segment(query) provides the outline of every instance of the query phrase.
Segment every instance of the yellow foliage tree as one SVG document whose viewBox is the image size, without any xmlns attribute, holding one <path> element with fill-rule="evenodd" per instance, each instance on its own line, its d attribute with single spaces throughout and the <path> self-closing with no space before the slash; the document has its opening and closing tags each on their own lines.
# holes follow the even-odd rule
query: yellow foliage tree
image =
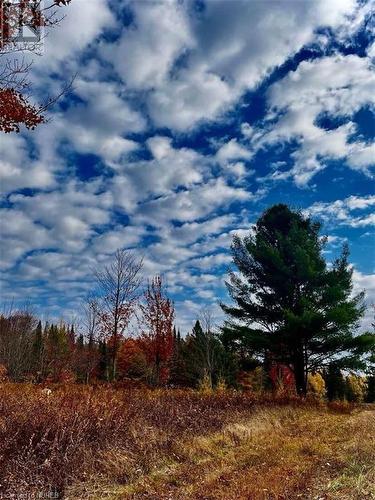
<svg viewBox="0 0 375 500">
<path fill-rule="evenodd" d="M 367 390 L 367 383 L 366 378 L 355 374 L 351 374 L 346 377 L 346 396 L 349 402 L 363 402 L 365 398 Z"/>
<path fill-rule="evenodd" d="M 198 387 L 199 392 L 203 394 L 211 394 L 213 391 L 211 380 L 208 374 L 206 372 L 203 377 L 200 381 Z"/>
<path fill-rule="evenodd" d="M 317 372 L 318 373 L 311 374 L 313 373 L 308 374 L 308 394 L 312 395 L 313 397 L 318 399 L 321 400 L 325 398 L 326 393 L 326 389 L 325 382 L 321 374 Z"/>
</svg>

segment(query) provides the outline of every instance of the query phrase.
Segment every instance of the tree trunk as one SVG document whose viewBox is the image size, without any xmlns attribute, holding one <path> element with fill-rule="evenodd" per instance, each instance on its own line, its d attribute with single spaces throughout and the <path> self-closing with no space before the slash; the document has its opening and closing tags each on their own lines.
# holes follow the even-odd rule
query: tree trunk
<svg viewBox="0 0 375 500">
<path fill-rule="evenodd" d="M 296 353 L 295 360 L 293 365 L 294 371 L 295 381 L 297 393 L 300 396 L 306 396 L 307 390 L 307 381 L 306 377 L 304 359 L 304 354 L 302 349 L 300 352 Z"/>
</svg>

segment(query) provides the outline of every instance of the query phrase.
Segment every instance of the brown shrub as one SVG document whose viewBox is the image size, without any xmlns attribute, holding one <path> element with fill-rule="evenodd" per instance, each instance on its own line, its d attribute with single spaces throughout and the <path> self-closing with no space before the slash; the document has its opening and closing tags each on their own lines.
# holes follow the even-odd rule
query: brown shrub
<svg viewBox="0 0 375 500">
<path fill-rule="evenodd" d="M 0 494 L 49 491 L 62 495 L 66 484 L 73 480 L 82 480 L 88 475 L 109 472 L 103 459 L 113 447 L 121 449 L 128 459 L 122 474 L 126 477 L 146 471 L 154 459 L 172 448 L 176 438 L 218 429 L 235 413 L 251 410 L 254 402 L 252 398 L 234 392 L 220 395 L 204 395 L 185 390 L 136 390 L 116 389 L 106 386 L 91 387 L 74 385 L 60 386 L 49 386 L 51 390 L 29 384 L 5 384 L 1 386 L 0 413 Z"/>
</svg>

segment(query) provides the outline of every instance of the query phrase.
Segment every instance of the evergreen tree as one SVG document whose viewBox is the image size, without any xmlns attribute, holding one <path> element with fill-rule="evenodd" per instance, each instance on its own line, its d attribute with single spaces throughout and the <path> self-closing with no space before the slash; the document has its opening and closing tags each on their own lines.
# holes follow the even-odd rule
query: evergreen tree
<svg viewBox="0 0 375 500">
<path fill-rule="evenodd" d="M 369 375 L 367 379 L 367 387 L 366 402 L 369 403 L 375 403 L 375 375 Z"/>
<path fill-rule="evenodd" d="M 346 393 L 346 387 L 345 380 L 340 369 L 338 365 L 334 363 L 330 363 L 327 370 L 323 373 L 326 386 L 327 396 L 329 401 L 340 400 L 344 400 Z"/>
<path fill-rule="evenodd" d="M 84 343 L 84 338 L 83 334 L 81 334 L 78 336 L 77 343 L 77 347 L 83 349 L 85 344 Z"/>
<path fill-rule="evenodd" d="M 211 388 L 217 383 L 219 379 L 225 380 L 229 384 L 234 385 L 236 379 L 237 367 L 233 355 L 225 350 L 218 336 L 208 328 L 203 329 L 199 320 L 197 320 L 192 330 L 191 334 L 187 336 L 184 346 L 183 353 L 185 364 L 186 379 L 190 382 L 190 385 L 196 386 L 204 379 Z"/>
<path fill-rule="evenodd" d="M 250 234 L 243 239 L 234 236 L 232 247 L 233 261 L 239 273 L 231 272 L 227 285 L 230 295 L 235 302 L 235 306 L 221 305 L 230 318 L 223 327 L 223 339 L 233 345 L 243 345 L 258 356 L 270 355 L 273 361 L 282 363 L 291 367 L 294 373 L 298 394 L 306 394 L 308 373 L 321 369 L 332 359 L 339 359 L 341 366 L 355 369 L 364 367 L 362 355 L 374 345 L 375 337 L 371 333 L 357 336 L 353 334 L 364 311 L 363 293 L 352 297 L 352 271 L 348 262 L 348 249 L 344 248 L 341 256 L 328 268 L 322 254 L 326 241 L 319 233 L 321 226 L 298 211 L 293 211 L 281 203 L 270 208 L 261 216 Z"/>
<path fill-rule="evenodd" d="M 63 372 L 69 368 L 69 357 L 70 353 L 69 342 L 69 335 L 65 325 L 62 323 L 58 325 L 51 324 L 46 339 L 46 355 L 47 369 L 49 374 L 55 382 L 60 381 Z"/>
<path fill-rule="evenodd" d="M 72 324 L 68 334 L 69 342 L 71 348 L 73 349 L 75 344 L 76 337 L 75 334 L 74 325 Z"/>
<path fill-rule="evenodd" d="M 187 376 L 186 370 L 185 355 L 185 342 L 181 335 L 180 330 L 176 331 L 176 327 L 174 327 L 173 334 L 174 338 L 172 359 L 171 361 L 170 380 L 171 384 L 179 386 L 184 386 L 189 385 L 189 380 Z"/>
<path fill-rule="evenodd" d="M 99 377 L 104 380 L 109 381 L 109 374 L 110 364 L 109 353 L 107 347 L 106 341 L 104 339 L 103 341 L 99 341 L 99 361 L 98 365 L 99 371 Z"/>
</svg>

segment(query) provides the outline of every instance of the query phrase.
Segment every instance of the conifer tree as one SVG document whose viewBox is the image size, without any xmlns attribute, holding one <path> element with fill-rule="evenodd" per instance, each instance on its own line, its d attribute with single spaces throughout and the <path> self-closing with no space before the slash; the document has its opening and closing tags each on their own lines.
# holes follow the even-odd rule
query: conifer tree
<svg viewBox="0 0 375 500">
<path fill-rule="evenodd" d="M 46 350 L 47 366 L 49 374 L 52 377 L 53 381 L 59 381 L 64 370 L 69 369 L 69 356 L 70 352 L 69 345 L 69 335 L 66 326 L 62 323 L 59 325 L 52 324 L 50 325 L 46 339 Z"/>
<path fill-rule="evenodd" d="M 204 379 L 206 384 L 212 388 L 220 378 L 232 385 L 235 381 L 237 368 L 232 355 L 226 352 L 218 336 L 212 330 L 210 319 L 205 311 L 203 315 L 204 328 L 202 328 L 201 322 L 197 320 L 192 330 L 191 334 L 187 336 L 184 346 L 183 354 L 185 361 L 186 378 L 190 381 L 190 384 L 196 386 Z"/>
<path fill-rule="evenodd" d="M 329 401 L 340 400 L 344 400 L 346 392 L 346 387 L 345 380 L 339 367 L 334 363 L 330 363 L 327 370 L 323 374 L 326 386 L 327 396 Z"/>
<path fill-rule="evenodd" d="M 367 387 L 366 402 L 369 403 L 375 403 L 375 375 L 369 375 L 367 379 Z"/>
<path fill-rule="evenodd" d="M 105 340 L 101 340 L 98 347 L 99 353 L 99 361 L 98 365 L 99 371 L 99 377 L 104 380 L 109 381 L 109 370 L 110 368 L 109 363 L 110 365 L 109 355 L 106 342 Z"/>
<path fill-rule="evenodd" d="M 173 353 L 171 363 L 170 382 L 175 385 L 180 386 L 186 386 L 190 385 L 190 381 L 187 373 L 186 364 L 186 342 L 182 337 L 179 329 L 174 328 L 174 334 Z"/>
<path fill-rule="evenodd" d="M 223 340 L 233 346 L 244 345 L 259 357 L 269 353 L 274 361 L 289 365 L 294 373 L 298 394 L 306 395 L 308 372 L 319 370 L 332 360 L 336 360 L 340 366 L 355 369 L 364 368 L 362 355 L 374 345 L 374 335 L 366 334 L 355 336 L 354 333 L 364 312 L 363 293 L 352 296 L 352 271 L 348 261 L 348 248 L 344 248 L 341 256 L 334 261 L 330 269 L 321 255 L 327 240 L 319 235 L 321 225 L 298 211 L 294 211 L 281 204 L 269 208 L 259 219 L 250 234 L 243 239 L 235 235 L 232 246 L 233 262 L 237 268 L 237 272 L 231 272 L 227 286 L 235 305 L 221 305 L 229 317 L 223 329 Z"/>
</svg>

